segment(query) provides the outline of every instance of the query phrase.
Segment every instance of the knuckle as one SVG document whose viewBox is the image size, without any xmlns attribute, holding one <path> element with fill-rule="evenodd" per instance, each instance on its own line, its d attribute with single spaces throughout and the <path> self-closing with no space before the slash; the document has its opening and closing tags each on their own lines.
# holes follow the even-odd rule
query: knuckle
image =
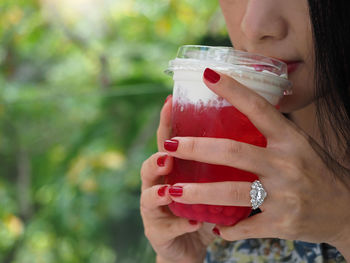
<svg viewBox="0 0 350 263">
<path fill-rule="evenodd" d="M 147 206 L 145 200 L 145 198 L 141 196 L 140 203 L 140 210 L 143 215 L 147 210 Z"/>
<path fill-rule="evenodd" d="M 141 179 L 143 180 L 145 176 L 145 172 L 147 164 L 147 160 L 146 160 L 142 163 L 141 167 L 140 174 Z"/>
<path fill-rule="evenodd" d="M 286 196 L 285 195 L 284 202 L 285 206 L 288 212 L 288 213 L 284 215 L 281 219 L 279 226 L 280 231 L 286 238 L 291 239 L 297 239 L 302 234 L 303 230 L 302 223 L 304 219 L 303 220 L 304 208 L 304 202 L 299 196 L 290 194 Z"/>
<path fill-rule="evenodd" d="M 283 173 L 288 179 L 293 181 L 294 182 L 301 179 L 301 172 L 303 169 L 304 164 L 302 160 L 293 156 L 288 156 L 290 157 L 286 157 L 276 158 L 274 161 L 277 166 L 279 171 L 283 171 Z"/>
<path fill-rule="evenodd" d="M 242 151 L 242 144 L 234 141 L 230 141 L 229 147 L 229 151 L 231 154 L 235 154 L 243 152 Z"/>
<path fill-rule="evenodd" d="M 230 185 L 229 183 L 229 194 L 231 199 L 236 200 L 242 200 L 242 196 L 240 190 L 235 185 L 231 183 Z"/>
<path fill-rule="evenodd" d="M 250 113 L 254 115 L 259 114 L 266 111 L 271 106 L 268 101 L 261 97 L 255 96 L 257 97 L 252 98 L 250 104 L 251 102 L 251 111 Z"/>
<path fill-rule="evenodd" d="M 285 196 L 284 201 L 285 205 L 288 209 L 293 215 L 293 217 L 288 217 L 292 219 L 299 214 L 302 206 L 302 202 L 300 198 L 295 194 L 287 194 L 289 195 Z"/>
<path fill-rule="evenodd" d="M 149 159 L 147 159 L 143 161 L 141 167 L 141 171 L 146 169 L 147 164 L 149 161 Z"/>
<path fill-rule="evenodd" d="M 192 138 L 187 140 L 187 143 L 185 143 L 185 149 L 186 147 L 185 151 L 190 154 L 192 154 L 196 153 L 197 149 L 198 143 L 196 138 Z"/>
<path fill-rule="evenodd" d="M 243 149 L 242 144 L 234 141 L 230 141 L 228 144 L 226 153 L 224 157 L 226 162 L 231 163 L 234 158 L 236 155 L 241 153 Z"/>
<path fill-rule="evenodd" d="M 152 206 L 152 203 L 156 201 L 152 198 L 150 198 L 150 193 L 151 189 L 148 189 L 141 194 L 140 203 L 140 210 L 143 214 L 148 212 Z"/>
<path fill-rule="evenodd" d="M 141 218 L 143 221 L 144 222 L 146 217 L 145 213 L 141 208 L 140 206 L 140 212 Z"/>
<path fill-rule="evenodd" d="M 298 173 L 298 161 L 296 159 L 290 158 L 289 160 L 285 160 L 281 165 L 283 166 L 283 169 L 286 175 L 289 175 L 289 177 L 296 177 Z"/>
<path fill-rule="evenodd" d="M 156 163 L 157 158 L 158 154 L 159 153 L 155 153 L 143 162 L 141 166 L 140 175 L 142 181 L 148 180 L 149 178 L 148 174 L 149 174 L 151 170 L 155 170 L 157 168 Z"/>
<path fill-rule="evenodd" d="M 287 145 L 289 149 L 305 149 L 305 145 L 306 146 L 310 144 L 311 137 L 304 132 L 304 131 L 300 129 L 294 124 L 292 125 L 294 126 L 290 126 L 290 128 L 285 130 L 285 138 L 287 138 Z"/>
<path fill-rule="evenodd" d="M 161 126 L 160 126 L 157 128 L 156 135 L 159 143 L 163 143 L 159 140 L 164 136 L 162 136 L 163 134 L 163 130 Z"/>
</svg>

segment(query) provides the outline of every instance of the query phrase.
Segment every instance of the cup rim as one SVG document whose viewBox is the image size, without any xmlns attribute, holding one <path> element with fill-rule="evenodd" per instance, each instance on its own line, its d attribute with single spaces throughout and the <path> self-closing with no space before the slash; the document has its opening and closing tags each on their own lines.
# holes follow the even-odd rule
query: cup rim
<svg viewBox="0 0 350 263">
<path fill-rule="evenodd" d="M 179 48 L 176 58 L 169 61 L 169 66 L 164 72 L 169 75 L 173 75 L 175 70 L 185 70 L 194 71 L 203 70 L 208 67 L 222 72 L 239 71 L 257 77 L 265 76 L 274 79 L 273 83 L 281 83 L 285 95 L 288 95 L 292 93 L 291 87 L 291 83 L 288 79 L 288 72 L 287 65 L 283 62 L 276 59 L 261 55 L 238 50 L 236 50 L 232 47 L 194 45 L 184 45 Z M 256 70 L 256 66 L 263 67 L 263 70 L 259 71 Z"/>
</svg>

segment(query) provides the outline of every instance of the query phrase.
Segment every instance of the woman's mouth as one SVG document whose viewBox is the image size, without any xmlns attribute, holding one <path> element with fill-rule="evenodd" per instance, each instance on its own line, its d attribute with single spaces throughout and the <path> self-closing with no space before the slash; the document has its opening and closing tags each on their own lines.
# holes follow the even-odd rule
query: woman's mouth
<svg viewBox="0 0 350 263">
<path fill-rule="evenodd" d="M 301 61 L 287 61 L 279 59 L 281 61 L 285 63 L 286 64 L 287 64 L 288 75 L 289 74 L 290 74 L 297 70 L 297 69 L 301 63 Z"/>
<path fill-rule="evenodd" d="M 295 71 L 296 71 L 300 64 L 300 62 L 289 62 L 291 63 L 287 63 L 288 74 L 290 74 Z"/>
<path fill-rule="evenodd" d="M 292 73 L 297 70 L 301 63 L 301 61 L 289 61 L 277 58 L 275 59 L 285 63 L 287 65 L 287 69 L 288 75 Z M 254 69 L 259 72 L 266 70 L 271 72 L 275 72 L 276 68 L 275 68 L 271 66 L 265 65 L 256 64 L 252 66 L 254 67 Z"/>
</svg>

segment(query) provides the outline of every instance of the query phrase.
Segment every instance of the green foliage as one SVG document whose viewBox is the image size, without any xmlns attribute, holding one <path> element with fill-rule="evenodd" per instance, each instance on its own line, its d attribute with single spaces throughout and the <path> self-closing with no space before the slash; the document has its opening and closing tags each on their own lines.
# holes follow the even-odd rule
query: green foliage
<svg viewBox="0 0 350 263">
<path fill-rule="evenodd" d="M 140 166 L 145 159 L 157 149 L 155 135 L 161 106 L 165 98 L 171 91 L 172 80 L 163 73 L 169 60 L 175 56 L 178 46 L 185 44 L 207 43 L 220 45 L 222 40 L 226 41 L 225 32 L 216 1 L 208 0 L 73 0 L 2 0 L 0 4 L 0 262 L 28 263 L 46 262 L 154 262 L 154 254 L 143 235 L 142 222 L 139 213 Z"/>
</svg>

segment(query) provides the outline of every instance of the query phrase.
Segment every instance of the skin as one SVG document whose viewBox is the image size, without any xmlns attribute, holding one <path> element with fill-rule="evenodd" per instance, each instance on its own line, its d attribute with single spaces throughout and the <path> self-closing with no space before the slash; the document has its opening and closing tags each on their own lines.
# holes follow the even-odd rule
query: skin
<svg viewBox="0 0 350 263">
<path fill-rule="evenodd" d="M 178 149 L 174 152 L 166 152 L 163 147 L 164 141 L 170 138 L 171 124 L 171 99 L 166 102 L 162 110 L 158 134 L 158 152 L 145 161 L 141 169 L 142 186 L 141 203 L 141 211 L 146 235 L 157 254 L 157 262 L 203 262 L 206 247 L 214 238 L 211 225 L 201 223 L 191 224 L 188 220 L 173 216 L 166 206 L 171 202 L 250 206 L 250 183 L 244 182 L 203 183 L 176 184 L 183 187 L 183 196 L 173 198 L 166 189 L 164 197 L 158 195 L 159 188 L 163 186 L 163 176 L 169 173 L 172 168 L 173 157 L 240 168 L 257 174 L 268 195 L 261 207 L 262 213 L 244 220 L 232 227 L 216 226 L 220 231 L 221 237 L 226 240 L 237 240 L 251 238 L 275 238 L 306 241 L 316 243 L 326 242 L 336 247 L 349 261 L 350 233 L 350 213 L 348 207 L 350 199 L 350 183 L 348 178 L 337 175 L 330 171 L 320 157 L 323 151 L 319 138 L 319 131 L 315 125 L 314 84 L 312 80 L 313 64 L 312 37 L 306 0 L 289 0 L 285 1 L 269 0 L 220 0 L 230 37 L 235 48 L 288 61 L 299 61 L 299 66 L 289 77 L 293 84 L 293 95 L 285 96 L 280 103 L 280 111 L 276 109 L 264 99 L 229 77 L 221 74 L 218 82 L 213 84 L 203 79 L 208 88 L 228 101 L 248 117 L 267 139 L 268 143 L 266 149 L 227 139 L 183 137 L 173 138 L 179 141 Z M 163 167 L 157 166 L 157 158 L 165 154 L 168 156 Z M 291 120 L 286 119 L 281 112 L 290 113 Z M 338 160 L 342 158 L 340 151 Z"/>
</svg>

